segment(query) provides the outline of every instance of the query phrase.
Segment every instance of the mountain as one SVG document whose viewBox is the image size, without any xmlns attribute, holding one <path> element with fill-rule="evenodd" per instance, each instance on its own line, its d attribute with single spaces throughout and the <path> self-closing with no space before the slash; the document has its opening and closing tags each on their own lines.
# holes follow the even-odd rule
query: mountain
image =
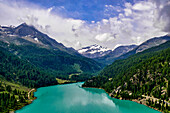
<svg viewBox="0 0 170 113">
<path fill-rule="evenodd" d="M 72 48 L 66 48 L 63 44 L 59 43 L 51 38 L 35 29 L 33 26 L 29 26 L 25 24 L 21 24 L 20 26 L 16 27 L 11 26 L 9 27 L 3 27 L 5 26 L 0 27 L 0 112 L 4 113 L 8 113 L 12 111 L 12 112 L 26 105 L 31 103 L 35 98 L 33 95 L 33 93 L 37 88 L 46 86 L 59 84 L 61 81 L 64 83 L 63 81 L 69 82 L 84 81 L 91 77 L 95 75 L 95 73 L 102 69 L 102 65 L 99 63 L 91 59 L 82 56 L 76 51 Z"/>
<path fill-rule="evenodd" d="M 132 100 L 136 99 L 137 102 L 147 105 L 151 107 L 159 109 L 161 111 L 167 112 L 169 109 L 169 104 L 168 106 L 170 94 L 170 74 L 169 72 L 170 68 L 169 63 L 170 65 L 170 41 L 168 41 L 158 46 L 150 48 L 136 54 L 132 55 L 125 59 L 117 60 L 110 65 L 105 67 L 98 76 L 93 77 L 84 83 L 83 87 L 96 87 L 105 89 L 109 94 L 110 96 L 121 99 L 128 99 Z"/>
<path fill-rule="evenodd" d="M 131 51 L 127 52 L 129 53 L 124 54 L 117 59 L 123 59 L 129 57 L 129 56 L 143 51 L 149 48 L 157 46 L 163 43 L 165 43 L 165 42 L 170 40 L 170 36 L 168 35 L 164 35 L 166 36 L 152 38 L 144 42 Z"/>
<path fill-rule="evenodd" d="M 55 85 L 59 83 L 56 81 L 56 77 L 55 73 L 50 72 L 46 70 L 36 66 L 28 61 L 24 59 L 22 59 L 18 56 L 12 53 L 5 48 L 1 47 L 0 48 L 0 103 L 0 112 L 3 113 L 9 113 L 10 111 L 14 111 L 30 103 L 35 99 L 32 95 L 28 96 L 29 94 L 28 92 L 34 87 L 35 88 L 52 85 Z M 6 43 L 0 43 L 1 46 L 5 46 Z M 36 90 L 34 89 L 32 89 L 32 90 Z"/>
<path fill-rule="evenodd" d="M 112 50 L 105 47 L 100 46 L 96 44 L 94 45 L 93 45 L 86 47 L 83 48 L 78 50 L 79 53 L 86 57 L 91 58 L 96 58 L 101 57 L 111 52 Z"/>
<path fill-rule="evenodd" d="M 30 87 L 40 87 L 44 86 L 57 84 L 56 78 L 54 74 L 50 73 L 45 70 L 44 70 L 41 68 L 36 66 L 25 59 L 22 59 L 18 56 L 12 53 L 5 48 L 1 47 L 0 48 L 0 80 L 1 78 L 11 82 L 19 83 L 25 86 Z M 1 43 L 1 45 L 5 46 L 5 43 Z"/>
<path fill-rule="evenodd" d="M 95 61 L 108 65 L 106 64 L 110 64 L 114 62 L 115 60 L 128 58 L 130 55 L 134 55 L 135 54 L 143 51 L 149 48 L 154 47 L 166 42 L 166 41 L 170 40 L 170 36 L 168 35 L 164 35 L 166 36 L 152 38 L 148 40 L 137 46 L 135 45 L 125 46 L 121 46 L 117 48 L 113 51 L 106 55 L 99 58 L 95 58 L 94 60 L 97 60 Z"/>
<path fill-rule="evenodd" d="M 166 42 L 166 41 L 170 40 L 170 36 L 166 35 L 167 36 L 157 37 L 153 38 L 148 40 L 141 44 L 135 49 L 136 53 L 141 52 L 149 48 L 154 47 Z"/>
<path fill-rule="evenodd" d="M 111 64 L 115 59 L 124 54 L 127 53 L 132 50 L 136 47 L 137 47 L 136 45 L 120 46 L 113 50 L 109 49 L 105 47 L 100 46 L 96 44 L 94 45 L 88 46 L 78 50 L 79 53 L 88 58 L 92 58 L 92 59 L 96 60 L 96 61 L 106 65 L 109 64 Z"/>
<path fill-rule="evenodd" d="M 64 44 L 59 43 L 55 40 L 51 38 L 47 35 L 37 30 L 34 26 L 30 26 L 25 23 L 22 24 L 16 27 L 12 26 L 7 27 L 3 26 L 0 27 L 0 40 L 1 40 L 7 43 L 12 43 L 18 45 L 37 45 L 41 47 L 50 49 L 59 50 L 66 52 L 73 55 L 77 55 L 80 56 L 80 55 L 77 51 L 72 48 L 68 48 L 63 45 Z"/>
<path fill-rule="evenodd" d="M 85 75 L 90 75 L 95 73 L 101 70 L 103 66 L 99 63 L 91 59 L 84 57 L 72 48 L 66 48 L 63 44 L 59 43 L 36 29 L 32 26 L 28 26 L 27 24 L 22 24 L 17 27 L 3 27 L 3 25 L 0 29 L 0 47 L 1 47 L 7 51 L 23 60 L 25 60 L 32 64 L 41 69 L 46 70 L 47 73 L 51 73 L 53 75 L 58 78 L 67 79 L 73 79 L 68 76 L 71 74 L 78 74 L 82 76 L 80 76 L 74 77 L 77 75 L 75 75 L 71 77 L 78 79 L 79 81 L 82 77 L 84 81 L 84 77 L 89 78 L 87 77 L 90 77 Z"/>
<path fill-rule="evenodd" d="M 120 46 L 115 49 L 109 53 L 101 57 L 97 58 L 95 58 L 96 61 L 106 64 L 111 64 L 115 59 L 116 58 L 117 58 L 122 55 L 129 52 L 130 51 L 137 47 L 136 45 L 130 45 L 126 46 Z"/>
</svg>

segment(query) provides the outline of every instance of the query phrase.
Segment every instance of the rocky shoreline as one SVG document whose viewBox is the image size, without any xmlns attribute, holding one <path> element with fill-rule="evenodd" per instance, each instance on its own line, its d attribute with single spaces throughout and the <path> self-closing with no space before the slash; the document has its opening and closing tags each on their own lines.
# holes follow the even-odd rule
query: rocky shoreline
<svg viewBox="0 0 170 113">
<path fill-rule="evenodd" d="M 132 99 L 131 101 L 136 102 L 136 103 L 144 105 L 151 108 L 160 112 L 163 112 L 159 110 L 160 109 L 154 108 L 152 107 L 147 105 L 146 103 L 142 103 L 142 101 L 136 99 Z"/>
<path fill-rule="evenodd" d="M 131 99 L 133 100 L 127 99 L 128 100 L 141 104 L 151 108 L 157 111 L 162 112 L 156 108 L 154 108 L 150 106 L 149 107 L 146 103 L 146 99 Z M 37 100 L 37 98 L 33 96 L 34 98 L 33 99 L 29 99 L 29 102 L 21 107 L 22 108 L 17 109 L 17 110 L 21 109 L 25 106 L 31 104 L 36 98 Z M 112 98 L 116 98 L 112 95 L 112 93 L 105 92 Z M 82 87 L 85 88 L 92 88 L 101 89 L 105 91 L 103 88 L 91 87 Z M 29 90 L 32 92 L 32 91 L 35 92 L 38 90 L 31 90 L 33 89 Z M 15 113 L 15 111 L 11 111 L 10 113 Z M 123 100 L 125 99 L 119 98 L 117 99 Z M 67 84 L 67 83 L 66 82 L 66 84 Z M 31 92 L 29 92 L 29 93 L 30 93 Z"/>
<path fill-rule="evenodd" d="M 141 104 L 144 105 L 157 111 L 162 112 L 162 111 L 158 110 L 157 108 L 153 108 L 153 107 L 147 105 L 146 102 L 144 102 L 144 100 L 142 101 L 138 99 L 132 99 L 133 100 L 127 99 L 128 100 L 138 103 L 138 104 Z M 101 89 L 104 90 L 111 98 L 115 98 L 112 94 L 113 94 L 105 91 L 103 88 L 97 88 L 97 87 L 85 87 L 84 85 L 83 88 L 97 88 L 97 89 Z M 125 100 L 121 98 L 116 98 L 116 99 Z M 146 101 L 146 100 L 145 101 Z"/>
<path fill-rule="evenodd" d="M 157 111 L 161 112 L 163 112 L 158 109 L 147 105 L 146 103 L 146 99 L 134 99 L 130 100 L 131 99 L 125 99 L 127 100 L 129 100 L 135 102 L 139 104 L 141 104 L 153 109 Z M 109 93 L 107 92 L 111 98 L 115 98 L 117 97 L 113 97 L 115 96 L 111 93 Z M 125 100 L 124 99 L 122 99 L 122 98 L 121 96 L 120 98 L 116 98 L 121 100 Z"/>
</svg>

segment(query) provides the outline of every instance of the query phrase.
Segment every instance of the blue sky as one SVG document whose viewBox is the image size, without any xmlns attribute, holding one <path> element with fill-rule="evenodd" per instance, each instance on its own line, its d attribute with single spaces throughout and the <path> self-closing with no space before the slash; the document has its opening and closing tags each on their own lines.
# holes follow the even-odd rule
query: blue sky
<svg viewBox="0 0 170 113">
<path fill-rule="evenodd" d="M 94 44 L 96 44 L 113 49 L 120 45 L 140 44 L 145 41 L 151 38 L 156 37 L 162 36 L 170 33 L 170 0 L 0 0 L 0 25 L 12 25 L 16 26 L 24 22 L 35 27 L 42 32 L 47 34 L 52 38 L 68 47 L 73 47 L 77 49 Z"/>
<path fill-rule="evenodd" d="M 132 4 L 134 4 L 133 0 L 98 0 L 42 0 L 28 0 L 28 1 L 39 5 L 46 8 L 53 7 L 54 7 L 53 12 L 59 14 L 64 17 L 69 18 L 79 19 L 87 21 L 99 21 L 105 18 L 106 19 L 110 18 L 111 17 L 117 16 L 120 12 L 117 12 L 115 7 L 115 10 L 111 10 L 111 7 L 110 10 L 106 11 L 107 7 L 105 6 L 109 5 L 107 6 L 111 5 L 118 8 L 118 7 L 123 8 L 124 8 L 124 4 L 125 2 L 129 2 Z M 137 0 L 135 0 L 136 3 Z"/>
</svg>

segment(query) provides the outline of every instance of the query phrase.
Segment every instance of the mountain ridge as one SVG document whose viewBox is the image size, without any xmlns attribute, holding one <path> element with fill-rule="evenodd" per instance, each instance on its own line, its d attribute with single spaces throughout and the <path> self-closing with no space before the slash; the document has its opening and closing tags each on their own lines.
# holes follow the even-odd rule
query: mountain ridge
<svg viewBox="0 0 170 113">
<path fill-rule="evenodd" d="M 82 47 L 84 48 L 78 50 L 79 53 L 86 57 L 91 58 L 96 58 L 101 57 L 111 52 L 112 50 L 106 47 L 103 47 L 96 44 L 92 45 L 86 47 Z"/>
<path fill-rule="evenodd" d="M 137 47 L 136 45 L 128 45 L 126 46 L 120 46 L 114 49 L 114 50 L 107 54 L 101 57 L 97 58 L 95 58 L 95 60 L 101 63 L 108 64 L 112 64 L 110 63 L 114 62 L 115 59 L 122 55 L 127 53 Z"/>
<path fill-rule="evenodd" d="M 96 73 L 102 69 L 103 65 L 91 59 L 85 57 L 81 55 L 75 50 L 72 48 L 68 48 L 63 45 L 52 39 L 47 35 L 42 33 L 36 29 L 32 26 L 28 26 L 26 23 L 22 24 L 17 27 L 0 27 L 0 46 L 2 47 L 11 53 L 18 56 L 20 58 L 28 61 L 36 66 L 46 70 L 49 72 L 51 72 L 55 73 L 57 77 L 65 79 L 69 79 L 69 74 L 78 73 L 79 73 L 83 76 L 85 76 L 82 74 L 86 73 L 85 75 L 92 74 Z M 81 75 L 76 78 L 81 79 Z M 75 78 L 74 75 L 73 78 Z"/>
<path fill-rule="evenodd" d="M 101 63 L 103 63 L 107 65 L 113 63 L 115 60 L 128 58 L 130 56 L 136 54 L 152 47 L 154 47 L 166 42 L 167 41 L 169 41 L 170 40 L 170 36 L 168 35 L 164 35 L 166 36 L 156 37 L 152 38 L 148 40 L 137 46 L 134 46 L 128 50 L 127 48 L 127 51 L 119 56 L 115 56 L 116 54 L 114 53 L 115 51 L 112 52 L 107 55 L 103 56 L 104 57 L 96 58 L 95 60 Z M 124 50 L 123 48 L 122 50 Z M 110 54 L 112 55 L 109 55 Z M 114 56 L 116 57 L 113 57 Z"/>
<path fill-rule="evenodd" d="M 170 98 L 170 75 L 169 70 L 170 70 L 169 66 L 170 62 L 170 41 L 168 41 L 164 43 L 159 45 L 145 50 L 136 54 L 132 55 L 125 59 L 123 59 L 117 60 L 110 65 L 106 66 L 98 75 L 98 76 L 93 77 L 85 82 L 83 86 L 84 87 L 93 87 L 102 88 L 107 92 L 108 92 L 110 96 L 120 99 L 124 99 L 133 100 L 137 101 L 137 102 L 157 109 L 161 111 L 168 112 L 169 108 Z"/>
<path fill-rule="evenodd" d="M 7 27 L 1 26 L 0 31 L 0 40 L 4 41 L 8 43 L 12 43 L 18 45 L 27 45 L 25 44 L 32 45 L 36 45 L 42 47 L 56 50 L 60 50 L 68 53 L 74 55 L 81 56 L 76 50 L 72 48 L 68 48 L 66 47 L 61 43 L 59 43 L 55 40 L 51 38 L 46 34 L 43 33 L 39 31 L 33 26 L 28 25 L 25 23 L 24 23 L 16 27 L 11 26 L 13 27 Z"/>
<path fill-rule="evenodd" d="M 143 51 L 152 47 L 154 47 L 164 43 L 170 40 L 170 36 L 168 35 L 164 35 L 166 36 L 156 37 L 152 38 L 144 42 L 135 48 L 134 50 L 130 51 L 127 53 L 119 57 L 118 59 L 123 59 L 128 57 L 132 55 Z"/>
</svg>

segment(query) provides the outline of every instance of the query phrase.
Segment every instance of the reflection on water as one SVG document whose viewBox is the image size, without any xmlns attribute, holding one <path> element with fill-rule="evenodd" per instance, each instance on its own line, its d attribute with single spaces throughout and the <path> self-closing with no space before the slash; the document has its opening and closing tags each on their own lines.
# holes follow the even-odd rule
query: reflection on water
<svg viewBox="0 0 170 113">
<path fill-rule="evenodd" d="M 84 88 L 78 87 L 83 83 L 73 83 L 75 84 L 60 85 L 47 87 L 39 88 L 35 94 L 36 97 L 38 97 L 33 103 L 16 112 L 17 113 L 141 113 L 145 112 L 146 113 L 156 113 L 158 112 L 147 107 L 133 102 L 127 101 L 122 101 L 117 99 L 113 99 L 106 94 L 104 90 L 92 88 Z"/>
<path fill-rule="evenodd" d="M 112 102 L 114 101 L 109 98 L 108 97 L 108 96 L 105 92 L 104 90 L 100 90 L 95 88 L 81 88 L 84 90 L 84 94 L 86 94 L 86 97 L 87 103 L 101 104 L 102 103 L 110 106 L 115 107 L 115 104 Z M 84 98 L 83 96 L 82 98 Z"/>
</svg>

